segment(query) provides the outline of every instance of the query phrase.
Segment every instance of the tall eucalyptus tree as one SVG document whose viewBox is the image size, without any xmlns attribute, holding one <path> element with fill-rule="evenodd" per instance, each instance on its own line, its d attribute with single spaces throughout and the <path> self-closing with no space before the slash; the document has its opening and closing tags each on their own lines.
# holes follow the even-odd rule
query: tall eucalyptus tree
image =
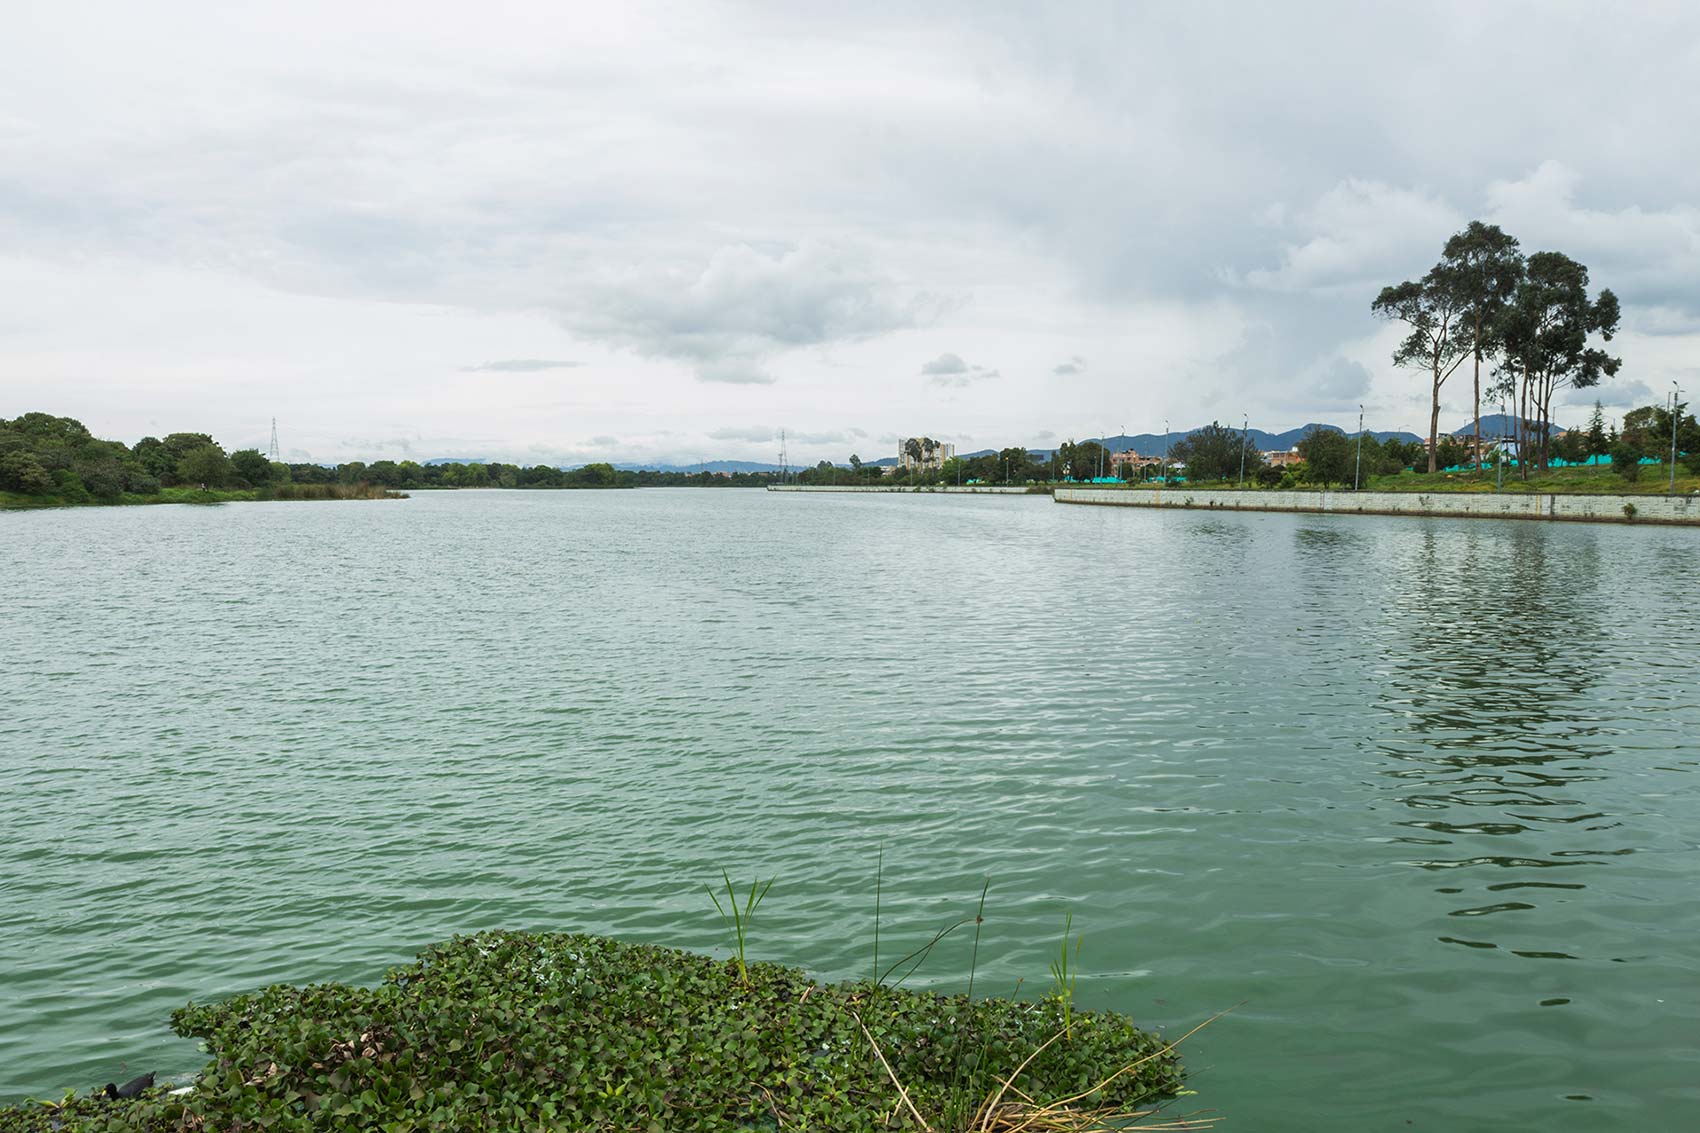
<svg viewBox="0 0 1700 1133">
<path fill-rule="evenodd" d="M 1437 470 L 1441 386 L 1472 352 L 1467 313 L 1453 269 L 1443 262 L 1430 270 L 1420 281 L 1407 281 L 1383 288 L 1370 307 L 1376 315 L 1407 324 L 1411 331 L 1393 352 L 1394 365 L 1423 369 L 1430 379 L 1431 407 L 1428 472 Z"/>
<path fill-rule="evenodd" d="M 1620 303 L 1611 289 L 1603 289 L 1595 299 L 1588 298 L 1588 269 L 1561 252 L 1538 252 L 1528 257 L 1525 274 L 1503 310 L 1494 333 L 1502 343 L 1507 368 L 1505 382 L 1517 396 L 1519 422 L 1526 422 L 1533 413 L 1541 431 L 1536 443 L 1525 440 L 1518 449 L 1526 477 L 1532 454 L 1537 465 L 1545 468 L 1550 456 L 1551 408 L 1554 395 L 1563 388 L 1590 388 L 1618 372 L 1622 360 L 1591 344 L 1595 336 L 1609 343 L 1619 327 Z"/>
<path fill-rule="evenodd" d="M 1495 226 L 1473 219 L 1466 228 L 1447 239 L 1439 266 L 1454 289 L 1460 305 L 1474 363 L 1473 384 L 1474 460 L 1481 459 L 1481 372 L 1483 360 L 1497 353 L 1501 345 L 1494 336 L 1503 312 L 1524 273 L 1524 262 L 1516 239 Z"/>
</svg>

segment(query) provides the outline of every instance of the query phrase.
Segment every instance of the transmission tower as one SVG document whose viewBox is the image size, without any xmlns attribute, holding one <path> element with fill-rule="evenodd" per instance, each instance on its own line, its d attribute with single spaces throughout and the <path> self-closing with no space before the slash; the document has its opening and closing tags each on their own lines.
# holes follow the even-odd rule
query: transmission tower
<svg viewBox="0 0 1700 1133">
<path fill-rule="evenodd" d="M 781 466 L 781 483 L 788 481 L 788 461 L 786 445 L 785 431 L 782 429 L 780 433 L 780 447 L 779 458 Z"/>
<path fill-rule="evenodd" d="M 268 454 L 268 461 L 275 463 L 280 461 L 279 445 L 276 420 L 274 416 L 271 423 L 271 433 Z"/>
</svg>

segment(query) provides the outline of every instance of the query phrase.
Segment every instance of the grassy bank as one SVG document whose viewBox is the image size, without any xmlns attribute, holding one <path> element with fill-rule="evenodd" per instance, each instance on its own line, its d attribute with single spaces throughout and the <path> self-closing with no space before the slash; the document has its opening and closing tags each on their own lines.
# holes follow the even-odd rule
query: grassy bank
<svg viewBox="0 0 1700 1133">
<path fill-rule="evenodd" d="M 1171 1046 L 1118 1014 L 1078 1011 L 1060 994 L 1035 1002 L 930 994 L 866 982 L 823 986 L 795 967 L 731 961 L 582 935 L 488 933 L 435 946 L 373 988 L 343 986 L 274 987 L 217 1004 L 182 1008 L 171 1019 L 179 1034 L 203 1039 L 211 1059 L 192 1093 L 170 1098 L 162 1088 L 135 1102 L 86 1098 L 0 1109 L 0 1130 L 387 1130 L 662 1130 L 673 1133 L 714 1130 L 1049 1130 L 1103 1128 L 1112 1111 L 1127 1114 L 1182 1090 L 1181 1068 Z"/>
<path fill-rule="evenodd" d="M 278 500 L 329 500 L 406 498 L 406 494 L 367 484 L 283 484 L 256 489 L 205 489 L 185 487 L 171 487 L 147 494 L 123 493 L 113 498 L 97 498 L 87 495 L 71 496 L 0 491 L 0 508 L 8 509 L 169 504 L 216 504 L 234 502 Z"/>
<path fill-rule="evenodd" d="M 1669 465 L 1642 465 L 1636 480 L 1630 482 L 1607 466 L 1571 467 L 1532 471 L 1526 482 L 1513 467 L 1505 469 L 1502 492 L 1620 495 L 1666 495 L 1670 489 Z M 1438 493 L 1495 492 L 1497 483 L 1494 470 L 1473 472 L 1406 472 L 1366 477 L 1362 490 L 1381 492 Z M 1676 493 L 1680 496 L 1700 491 L 1700 476 L 1677 464 Z M 1171 486 L 1175 489 L 1239 490 L 1238 480 L 1207 482 L 1189 481 Z M 1281 490 L 1322 492 L 1323 485 L 1298 483 Z M 1251 492 L 1266 490 L 1247 483 L 1244 490 Z M 1329 485 L 1330 490 L 1340 490 L 1340 485 Z"/>
</svg>

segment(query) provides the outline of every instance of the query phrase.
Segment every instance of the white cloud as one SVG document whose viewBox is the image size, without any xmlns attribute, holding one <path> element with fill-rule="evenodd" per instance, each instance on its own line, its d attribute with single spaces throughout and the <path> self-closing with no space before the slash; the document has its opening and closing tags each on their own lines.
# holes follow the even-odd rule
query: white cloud
<svg viewBox="0 0 1700 1133">
<path fill-rule="evenodd" d="M 1466 222 L 1463 214 L 1434 194 L 1353 177 L 1337 183 L 1297 216 L 1294 224 L 1303 239 L 1286 245 L 1279 268 L 1250 270 L 1242 277 L 1248 286 L 1281 291 L 1364 292 L 1401 279 L 1419 276 L 1436 257 L 1446 238 Z"/>
<path fill-rule="evenodd" d="M 573 361 L 526 358 L 499 360 L 461 368 L 466 372 L 489 372 L 528 373 L 559 369 L 577 368 L 581 363 Z"/>
<path fill-rule="evenodd" d="M 998 445 L 1221 416 L 1230 405 L 1271 429 L 1349 407 L 1359 397 L 1386 420 L 1426 411 L 1419 379 L 1395 370 L 1368 303 L 1381 285 L 1422 274 L 1449 233 L 1479 214 L 1536 248 L 1569 251 L 1623 298 L 1625 380 L 1657 389 L 1690 377 L 1700 352 L 1700 167 L 1680 138 L 1700 135 L 1700 108 L 1689 92 L 1700 14 L 1693 6 L 1634 6 L 1607 20 L 1442 0 L 1416 25 L 1376 6 L 1333 0 L 1278 8 L 1140 5 L 880 7 L 860 11 L 851 35 L 836 15 L 812 6 L 572 6 L 516 0 L 490 20 L 444 0 L 419 0 L 400 24 L 384 8 L 319 1 L 220 8 L 162 0 L 152 5 L 27 4 L 0 47 L 0 405 L 72 412 L 109 437 L 199 427 L 235 446 L 263 445 L 275 414 L 289 446 L 323 459 L 369 456 L 362 445 L 405 436 L 419 453 L 694 461 L 751 441 L 713 434 L 786 422 L 796 460 L 845 457 L 843 438 L 958 429 Z M 1445 83 L 1388 82 L 1391 57 L 1415 73 L 1446 74 Z M 916 374 L 948 344 L 963 369 Z M 1468 399 L 1448 383 L 1448 414 Z"/>
</svg>

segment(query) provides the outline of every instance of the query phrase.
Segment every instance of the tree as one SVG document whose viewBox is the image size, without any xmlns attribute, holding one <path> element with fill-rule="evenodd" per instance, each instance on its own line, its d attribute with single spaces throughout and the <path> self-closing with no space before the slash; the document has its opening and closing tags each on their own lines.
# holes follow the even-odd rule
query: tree
<svg viewBox="0 0 1700 1133">
<path fill-rule="evenodd" d="M 1245 470 L 1248 475 L 1254 475 L 1263 462 L 1262 454 L 1248 443 L 1242 431 L 1212 421 L 1210 425 L 1194 430 L 1171 447 L 1170 461 L 1186 464 L 1188 481 L 1208 481 L 1234 479 L 1238 477 L 1243 453 Z"/>
<path fill-rule="evenodd" d="M 1583 464 L 1588 458 L 1588 435 L 1582 430 L 1572 429 L 1553 439 L 1553 455 L 1570 464 Z"/>
<path fill-rule="evenodd" d="M 21 450 L 13 450 L 0 457 L 0 488 L 31 494 L 43 494 L 51 491 L 55 485 L 53 479 L 34 454 Z"/>
<path fill-rule="evenodd" d="M 1107 470 L 1110 466 L 1108 450 L 1096 441 L 1076 442 L 1069 440 L 1058 447 L 1057 456 L 1063 467 L 1063 474 L 1072 480 L 1089 480 L 1098 475 L 1100 469 Z"/>
<path fill-rule="evenodd" d="M 1406 324 L 1412 329 L 1392 354 L 1394 365 L 1423 369 L 1429 377 L 1431 392 L 1430 455 L 1429 472 L 1436 471 L 1435 455 L 1439 434 L 1440 394 L 1443 383 L 1472 352 L 1472 339 L 1468 332 L 1460 286 L 1453 276 L 1453 269 L 1443 263 L 1430 270 L 1421 281 L 1408 281 L 1384 288 L 1372 303 L 1373 314 Z"/>
<path fill-rule="evenodd" d="M 238 450 L 230 456 L 230 465 L 236 476 L 254 486 L 265 484 L 272 479 L 272 466 L 263 454 L 254 449 Z"/>
<path fill-rule="evenodd" d="M 862 467 L 862 462 L 860 457 L 856 453 L 852 453 L 849 458 L 849 465 L 854 473 L 859 474 Z"/>
<path fill-rule="evenodd" d="M 1588 423 L 1586 435 L 1586 450 L 1588 456 L 1604 455 L 1608 452 L 1602 405 L 1600 401 L 1596 400 Z"/>
<path fill-rule="evenodd" d="M 1528 259 L 1525 273 L 1495 329 L 1508 364 L 1504 383 L 1518 398 L 1519 449 L 1525 476 L 1531 462 L 1545 466 L 1550 448 L 1551 403 L 1555 393 L 1562 388 L 1588 388 L 1617 373 L 1622 361 L 1589 344 L 1595 334 L 1610 342 L 1621 318 L 1617 297 L 1607 288 L 1594 300 L 1588 299 L 1588 268 L 1559 252 L 1537 252 Z M 1526 439 L 1532 413 L 1538 434 L 1538 446 Z"/>
<path fill-rule="evenodd" d="M 612 465 L 605 462 L 588 463 L 578 470 L 577 477 L 581 484 L 591 487 L 604 487 L 613 486 L 617 479 L 616 472 Z"/>
<path fill-rule="evenodd" d="M 1611 447 L 1612 469 L 1628 482 L 1633 482 L 1638 479 L 1643 451 L 1626 437 L 1618 439 Z"/>
<path fill-rule="evenodd" d="M 1329 426 L 1313 425 L 1299 441 L 1296 447 L 1305 464 L 1305 480 L 1326 485 L 1331 482 L 1344 483 L 1351 479 L 1354 453 L 1352 444 L 1340 430 Z"/>
<path fill-rule="evenodd" d="M 1462 231 L 1449 238 L 1443 250 L 1440 268 L 1460 307 L 1471 356 L 1474 361 L 1474 452 L 1481 452 L 1481 367 L 1484 357 L 1493 355 L 1501 346 L 1496 336 L 1503 311 L 1522 276 L 1525 267 L 1516 240 L 1496 226 L 1474 220 Z"/>
<path fill-rule="evenodd" d="M 996 455 L 997 468 L 996 476 L 1006 482 L 1019 483 L 1038 477 L 1039 472 L 1026 449 L 1021 447 L 1010 447 L 999 451 Z"/>
<path fill-rule="evenodd" d="M 231 469 L 229 460 L 217 444 L 207 443 L 190 449 L 179 459 L 176 469 L 176 480 L 182 484 L 195 484 L 214 489 L 223 487 L 230 478 Z"/>
</svg>

